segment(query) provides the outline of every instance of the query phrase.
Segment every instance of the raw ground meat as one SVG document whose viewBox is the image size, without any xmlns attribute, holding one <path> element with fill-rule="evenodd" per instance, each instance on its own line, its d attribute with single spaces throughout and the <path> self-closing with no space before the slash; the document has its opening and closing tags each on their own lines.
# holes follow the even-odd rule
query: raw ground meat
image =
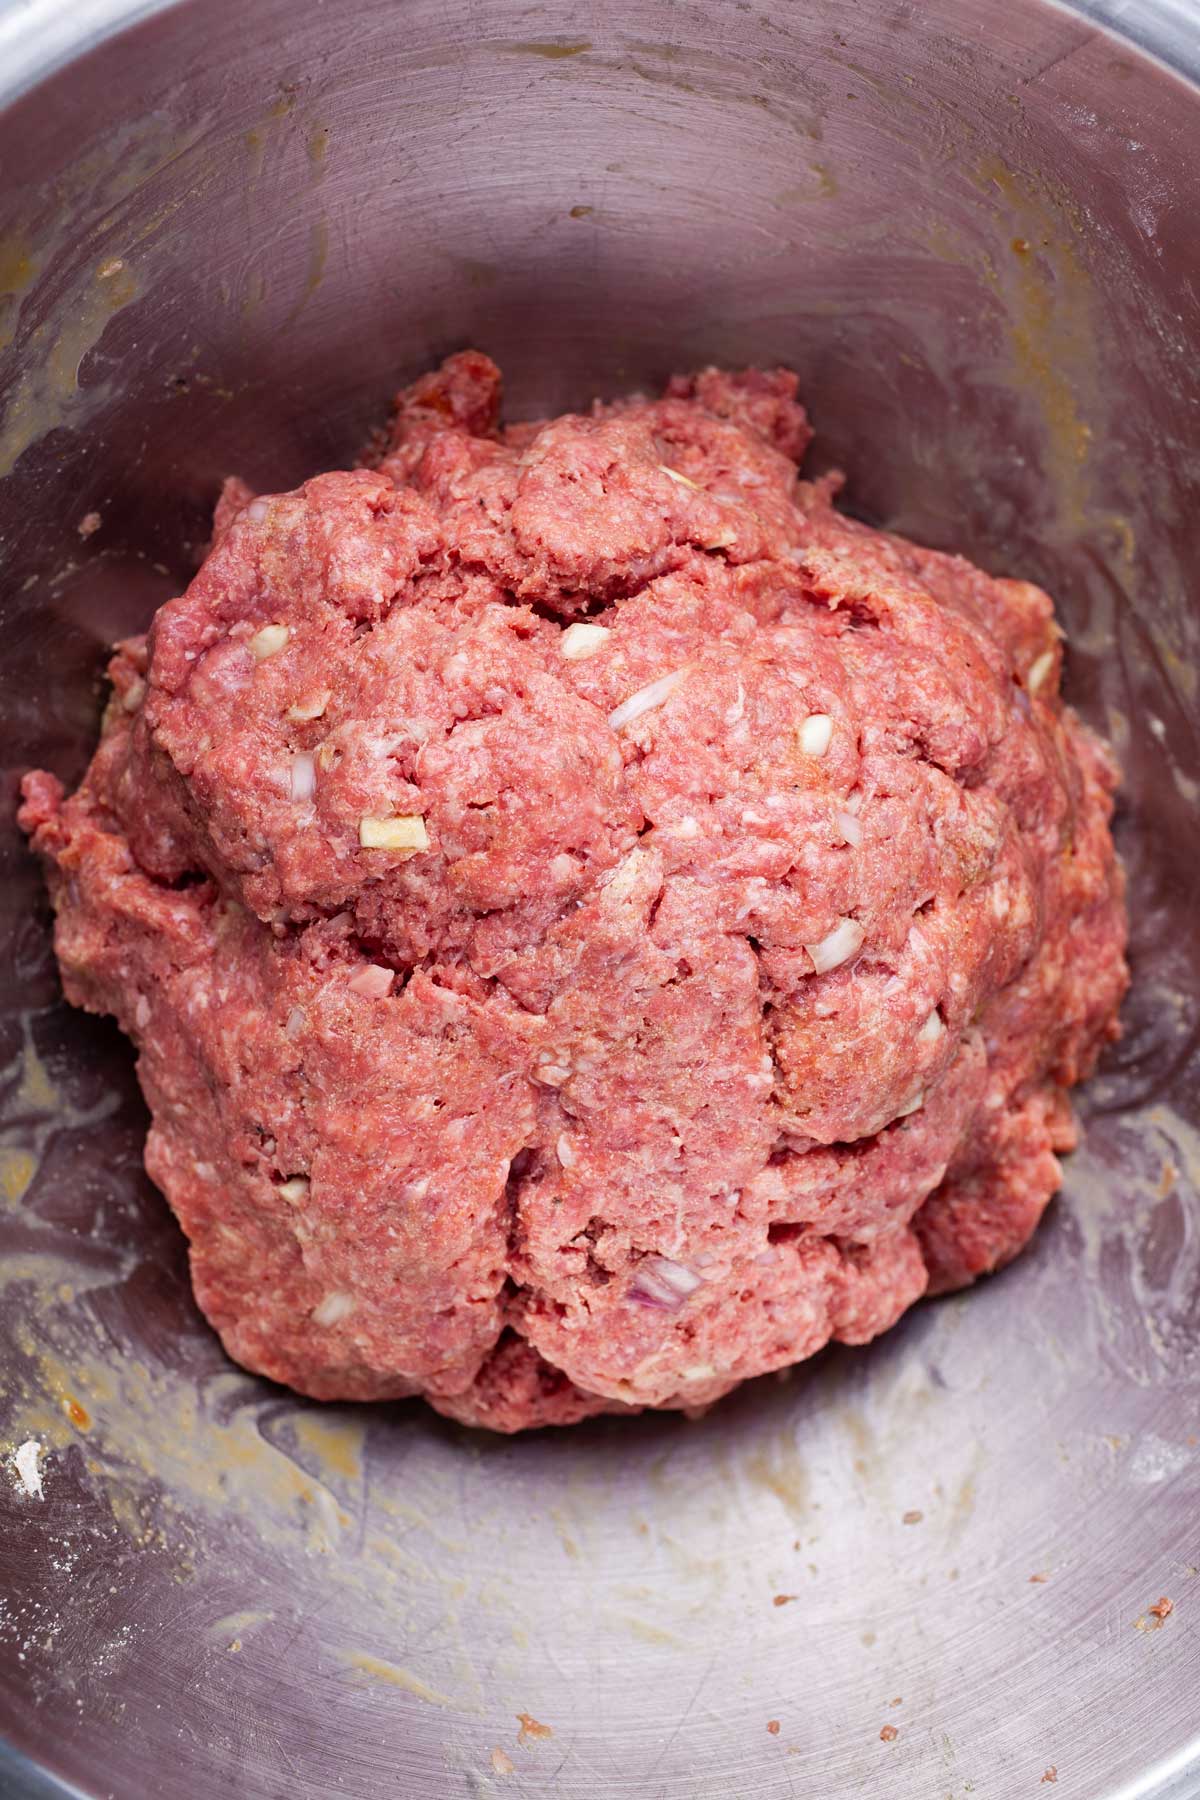
<svg viewBox="0 0 1200 1800">
<path fill-rule="evenodd" d="M 466 352 L 409 388 L 362 466 L 269 498 L 228 483 L 204 567 L 140 638 L 117 646 L 101 744 L 75 795 L 44 772 L 26 777 L 22 820 L 47 866 L 67 996 L 117 1019 L 135 1043 L 152 1122 L 145 1160 L 188 1235 L 197 1300 L 238 1362 L 320 1399 L 422 1395 L 451 1417 L 507 1431 L 628 1408 L 705 1406 L 748 1377 L 884 1331 L 919 1296 L 965 1284 L 1019 1252 L 1061 1178 L 1057 1155 L 1075 1141 L 1067 1094 L 1111 1037 L 1126 979 L 1122 882 L 1108 830 L 1115 771 L 1108 753 L 1059 699 L 1060 637 L 1045 593 L 855 523 L 833 509 L 836 482 L 798 479 L 809 430 L 788 372 L 704 373 L 671 381 L 665 395 L 502 430 L 497 369 Z"/>
</svg>

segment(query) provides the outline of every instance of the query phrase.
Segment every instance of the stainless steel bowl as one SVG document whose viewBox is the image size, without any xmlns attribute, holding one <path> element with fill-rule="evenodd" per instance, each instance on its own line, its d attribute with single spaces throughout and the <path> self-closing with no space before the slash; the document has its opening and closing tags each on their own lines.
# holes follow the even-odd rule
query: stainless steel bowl
<svg viewBox="0 0 1200 1800">
<path fill-rule="evenodd" d="M 38 1499 L 10 1459 L 0 1480 L 0 1790 L 158 1800 L 327 1796 L 796 1797 L 1163 1799 L 1200 1793 L 1200 930 L 1195 892 L 1200 736 L 1194 555 L 1200 492 L 1200 44 L 1192 5 L 1126 3 L 1067 12 L 1042 0 L 630 0 L 518 5 L 497 0 L 0 1 L 0 421 L 3 1091 L 0 1447 L 37 1444 Z M 711 359 L 792 363 L 855 510 L 1050 586 L 1071 630 L 1071 696 L 1116 741 L 1128 770 L 1120 832 L 1131 875 L 1136 977 L 1125 1038 L 1085 1097 L 1086 1141 L 1030 1254 L 974 1293 L 919 1309 L 882 1342 L 753 1386 L 697 1423 L 656 1416 L 501 1442 L 457 1430 L 416 1407 L 316 1409 L 231 1368 L 189 1302 L 181 1239 L 139 1168 L 144 1119 L 125 1045 L 60 1003 L 39 879 L 11 825 L 14 780 L 30 762 L 78 774 L 96 726 L 103 650 L 185 580 L 225 472 L 276 488 L 348 456 L 399 381 L 464 342 L 484 346 L 507 368 L 513 412 L 562 407 Z"/>
</svg>

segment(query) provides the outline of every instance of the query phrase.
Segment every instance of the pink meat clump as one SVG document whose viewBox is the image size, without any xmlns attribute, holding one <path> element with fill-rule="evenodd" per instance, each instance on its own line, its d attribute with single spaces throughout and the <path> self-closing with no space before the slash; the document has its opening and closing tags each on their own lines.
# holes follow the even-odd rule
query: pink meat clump
<svg viewBox="0 0 1200 1800">
<path fill-rule="evenodd" d="M 496 366 L 470 351 L 414 383 L 362 465 L 269 497 L 227 483 L 208 556 L 189 588 L 115 654 L 100 746 L 76 793 L 43 772 L 25 778 L 22 819 L 47 867 L 66 994 L 131 1036 L 151 1115 L 145 1163 L 186 1231 L 197 1300 L 237 1362 L 319 1399 L 425 1396 L 442 1414 L 505 1431 L 636 1408 L 703 1408 L 749 1377 L 885 1331 L 921 1295 L 965 1285 L 1021 1250 L 1062 1177 L 1057 1155 L 1075 1142 L 1068 1094 L 1111 1037 L 1125 984 L 1123 886 L 1108 827 L 1116 772 L 1108 752 L 1059 699 L 1061 638 L 1045 593 L 857 523 L 834 510 L 836 482 L 799 479 L 809 428 L 789 372 L 700 372 L 645 398 L 503 429 Z"/>
</svg>

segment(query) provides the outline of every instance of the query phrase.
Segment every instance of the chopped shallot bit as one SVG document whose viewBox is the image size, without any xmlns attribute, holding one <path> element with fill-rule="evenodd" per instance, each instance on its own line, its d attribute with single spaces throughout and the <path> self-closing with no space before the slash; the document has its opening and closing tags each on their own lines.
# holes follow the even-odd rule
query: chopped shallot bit
<svg viewBox="0 0 1200 1800">
<path fill-rule="evenodd" d="M 394 978 L 394 971 L 386 966 L 369 963 L 359 970 L 347 983 L 349 990 L 369 998 L 382 998 L 390 994 Z"/>
<path fill-rule="evenodd" d="M 1053 650 L 1047 650 L 1036 659 L 1029 670 L 1026 682 L 1027 691 L 1031 694 L 1035 694 L 1046 681 L 1054 670 L 1055 657 Z"/>
<path fill-rule="evenodd" d="M 854 918 L 842 918 L 828 934 L 818 942 L 804 945 L 817 973 L 824 973 L 837 967 L 857 954 L 865 938 L 864 927 Z"/>
<path fill-rule="evenodd" d="M 918 1042 L 933 1042 L 940 1038 L 944 1030 L 944 1024 L 938 1009 L 934 1008 L 927 1017 L 918 1034 Z"/>
<path fill-rule="evenodd" d="M 661 1310 L 676 1311 L 683 1305 L 685 1300 L 702 1284 L 703 1278 L 691 1268 L 657 1255 L 650 1255 L 639 1263 L 633 1280 L 626 1292 L 627 1299 L 641 1305 Z"/>
<path fill-rule="evenodd" d="M 306 1022 L 306 1016 L 303 1008 L 296 1006 L 290 1010 L 284 1026 L 285 1035 L 290 1038 L 296 1037 L 303 1028 Z"/>
<path fill-rule="evenodd" d="M 578 1154 L 569 1137 L 564 1133 L 560 1133 L 556 1141 L 556 1155 L 561 1166 L 565 1168 L 572 1168 L 578 1162 Z"/>
<path fill-rule="evenodd" d="M 559 639 L 559 651 L 566 660 L 582 660 L 590 657 L 605 648 L 611 636 L 610 628 L 587 622 L 575 622 L 564 628 Z"/>
<path fill-rule="evenodd" d="M 835 823 L 846 844 L 855 847 L 861 846 L 863 838 L 863 829 L 859 820 L 851 813 L 847 811 L 839 811 L 836 816 Z"/>
<path fill-rule="evenodd" d="M 829 715 L 822 713 L 815 713 L 807 716 L 802 722 L 799 729 L 799 741 L 802 752 L 807 755 L 815 757 L 823 756 L 829 748 L 833 731 L 833 720 Z"/>
<path fill-rule="evenodd" d="M 695 491 L 700 491 L 699 484 L 689 478 L 679 471 L 665 464 L 658 464 L 659 470 L 677 483 Z"/>
<path fill-rule="evenodd" d="M 354 1310 L 355 1302 L 354 1297 L 343 1292 L 333 1291 L 326 1295 L 312 1312 L 312 1319 L 316 1324 L 327 1327 L 334 1325 L 345 1318 Z"/>
<path fill-rule="evenodd" d="M 261 661 L 271 657 L 285 647 L 290 635 L 288 627 L 278 623 L 273 623 L 260 628 L 249 640 L 249 647 L 255 658 Z"/>
<path fill-rule="evenodd" d="M 686 680 L 689 671 L 686 667 L 662 676 L 636 692 L 618 705 L 608 717 L 608 724 L 615 733 L 643 714 L 663 704 L 676 689 Z"/>
<path fill-rule="evenodd" d="M 292 1176 L 280 1184 L 276 1192 L 291 1205 L 302 1205 L 308 1198 L 310 1187 L 309 1179 L 304 1176 Z"/>
<path fill-rule="evenodd" d="M 307 802 L 314 797 L 316 785 L 316 758 L 310 753 L 296 753 L 292 759 L 290 777 L 291 799 L 296 802 Z"/>
<path fill-rule="evenodd" d="M 429 850 L 429 840 L 424 818 L 420 815 L 398 815 L 390 817 L 364 816 L 359 822 L 359 842 L 362 847 L 412 855 Z"/>
<path fill-rule="evenodd" d="M 290 722 L 308 722 L 323 716 L 331 697 L 329 690 L 323 690 L 318 693 L 294 703 L 288 707 L 285 715 Z"/>
</svg>

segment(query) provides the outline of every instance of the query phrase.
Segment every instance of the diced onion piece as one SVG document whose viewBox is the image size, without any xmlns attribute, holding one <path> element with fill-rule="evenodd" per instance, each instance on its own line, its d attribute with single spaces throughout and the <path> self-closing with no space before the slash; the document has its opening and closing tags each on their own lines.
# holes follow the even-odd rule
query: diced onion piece
<svg viewBox="0 0 1200 1800">
<path fill-rule="evenodd" d="M 627 1290 L 626 1298 L 634 1303 L 661 1310 L 676 1311 L 702 1283 L 703 1278 L 692 1269 L 664 1257 L 652 1255 L 643 1259 L 638 1265 L 633 1281 Z"/>
<path fill-rule="evenodd" d="M 1026 686 L 1029 694 L 1035 694 L 1053 672 L 1055 658 L 1053 650 L 1047 650 L 1040 655 L 1032 665 L 1027 676 Z"/>
<path fill-rule="evenodd" d="M 720 528 L 704 541 L 703 548 L 712 551 L 731 547 L 737 542 L 737 533 L 734 528 L 728 526 Z"/>
<path fill-rule="evenodd" d="M 294 1176 L 281 1183 L 278 1188 L 279 1195 L 292 1205 L 299 1205 L 304 1203 L 308 1198 L 310 1186 L 309 1179 L 303 1176 Z"/>
<path fill-rule="evenodd" d="M 802 722 L 799 731 L 800 748 L 804 754 L 816 757 L 823 756 L 829 748 L 833 730 L 833 720 L 828 714 L 815 713 L 807 716 Z"/>
<path fill-rule="evenodd" d="M 618 705 L 608 717 L 608 724 L 615 733 L 622 730 L 625 726 L 645 713 L 663 704 L 686 679 L 688 672 L 686 667 L 662 676 L 636 692 Z"/>
<path fill-rule="evenodd" d="M 854 847 L 861 845 L 863 838 L 863 830 L 860 821 L 851 813 L 847 811 L 839 811 L 835 821 L 838 829 L 846 843 Z"/>
<path fill-rule="evenodd" d="M 294 722 L 309 722 L 322 716 L 327 708 L 331 695 L 327 689 L 310 696 L 289 706 L 286 712 L 287 719 Z"/>
<path fill-rule="evenodd" d="M 929 1014 L 918 1034 L 918 1042 L 935 1042 L 942 1035 L 945 1028 L 939 1012 L 936 1008 Z"/>
<path fill-rule="evenodd" d="M 362 847 L 412 855 L 429 849 L 429 840 L 424 818 L 420 815 L 398 815 L 390 817 L 364 816 L 359 822 L 359 842 Z"/>
<path fill-rule="evenodd" d="M 146 689 L 145 681 L 138 677 L 132 681 L 122 697 L 122 706 L 124 711 L 132 713 L 138 710 L 144 698 Z"/>
<path fill-rule="evenodd" d="M 588 658 L 605 648 L 611 635 L 609 628 L 596 624 L 584 622 L 574 622 L 562 631 L 559 641 L 560 652 L 565 659 L 573 661 Z"/>
<path fill-rule="evenodd" d="M 658 464 L 659 470 L 677 483 L 695 491 L 699 491 L 699 485 L 679 471 L 665 464 Z"/>
<path fill-rule="evenodd" d="M 259 629 L 249 640 L 249 647 L 255 658 L 261 661 L 272 656 L 284 648 L 289 639 L 289 628 L 281 624 L 273 623 Z"/>
<path fill-rule="evenodd" d="M 290 777 L 291 797 L 294 802 L 306 802 L 312 799 L 315 793 L 316 781 L 316 758 L 310 753 L 298 753 L 292 757 Z"/>
<path fill-rule="evenodd" d="M 865 938 L 864 928 L 856 919 L 844 918 L 819 942 L 803 946 L 812 960 L 817 973 L 824 973 L 837 967 L 858 953 Z"/>
<path fill-rule="evenodd" d="M 388 967 L 371 963 L 364 966 L 347 983 L 348 988 L 355 993 L 372 998 L 384 998 L 391 992 L 395 972 Z"/>
<path fill-rule="evenodd" d="M 578 1160 L 578 1154 L 566 1133 L 561 1133 L 556 1140 L 556 1154 L 561 1167 L 568 1168 L 575 1166 Z"/>
<path fill-rule="evenodd" d="M 922 1107 L 925 1097 L 923 1092 L 918 1092 L 903 1105 L 898 1110 L 895 1116 L 900 1119 L 909 1116 Z"/>
<path fill-rule="evenodd" d="M 313 1311 L 312 1318 L 316 1324 L 326 1327 L 333 1326 L 345 1318 L 355 1309 L 355 1297 L 343 1292 L 333 1291 L 326 1295 Z"/>
</svg>

